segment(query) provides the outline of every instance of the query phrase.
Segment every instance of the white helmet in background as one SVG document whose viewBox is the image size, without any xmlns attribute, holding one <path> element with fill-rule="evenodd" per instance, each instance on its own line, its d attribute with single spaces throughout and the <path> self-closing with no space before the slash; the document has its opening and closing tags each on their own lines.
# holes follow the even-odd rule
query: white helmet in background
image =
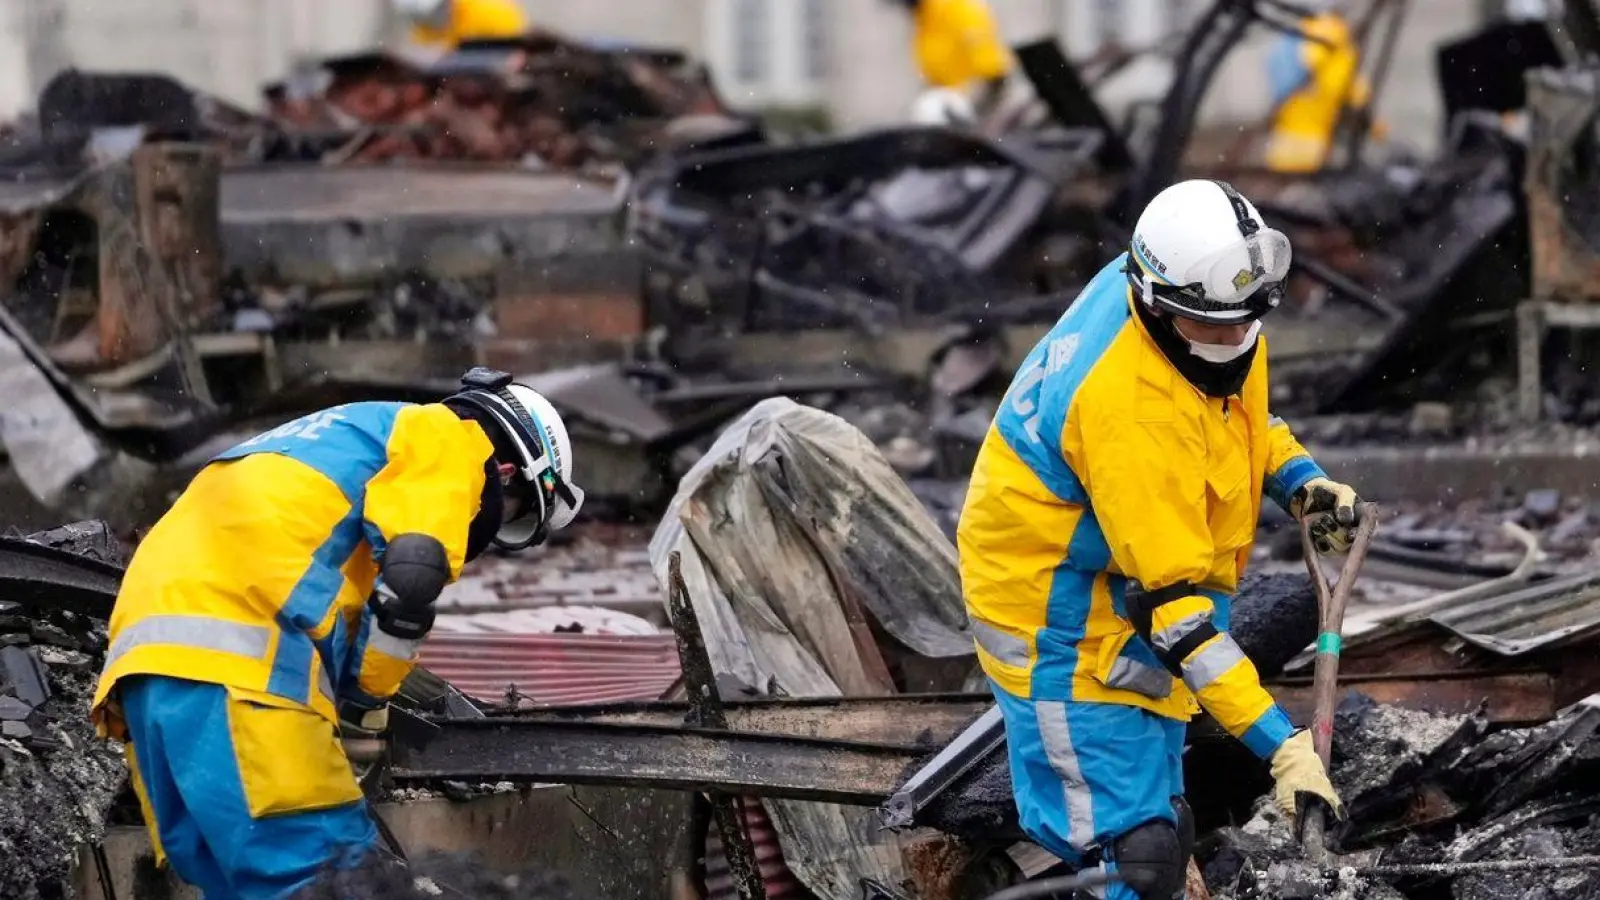
<svg viewBox="0 0 1600 900">
<path fill-rule="evenodd" d="M 913 104 L 911 118 L 915 124 L 930 126 L 970 126 L 976 123 L 977 115 L 972 101 L 960 91 L 949 88 L 933 88 L 919 94 Z"/>
<path fill-rule="evenodd" d="M 1130 249 L 1129 277 L 1140 300 L 1146 305 L 1183 318 L 1214 325 L 1254 323 L 1280 303 L 1291 259 L 1290 241 L 1282 232 L 1266 227 L 1255 207 L 1225 182 L 1197 179 L 1172 184 L 1151 200 L 1136 223 Z"/>
<path fill-rule="evenodd" d="M 441 27 L 448 22 L 453 0 L 391 0 L 394 9 L 398 14 L 414 23 L 436 28 Z"/>
<path fill-rule="evenodd" d="M 520 458 L 498 460 L 516 467 L 512 491 L 525 502 L 519 515 L 501 526 L 493 542 L 506 550 L 518 550 L 544 542 L 550 532 L 566 527 L 574 520 L 584 501 L 584 492 L 572 483 L 572 445 L 561 415 L 547 399 L 527 386 L 513 383 L 509 374 L 478 366 L 462 376 L 462 390 L 445 401 L 471 406 L 496 422 Z"/>
</svg>

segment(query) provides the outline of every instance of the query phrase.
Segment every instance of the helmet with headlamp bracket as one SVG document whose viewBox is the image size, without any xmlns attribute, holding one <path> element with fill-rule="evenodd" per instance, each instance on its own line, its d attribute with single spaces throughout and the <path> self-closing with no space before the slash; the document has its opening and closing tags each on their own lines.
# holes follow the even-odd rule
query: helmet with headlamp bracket
<svg viewBox="0 0 1600 900">
<path fill-rule="evenodd" d="M 1248 324 L 1280 305 L 1292 254 L 1287 236 L 1264 225 L 1255 207 L 1226 182 L 1198 179 L 1172 184 L 1151 200 L 1136 223 L 1126 272 L 1138 298 L 1146 305 L 1186 319 L 1212 325 Z"/>
<path fill-rule="evenodd" d="M 571 482 L 572 448 L 565 425 L 555 407 L 539 393 L 513 381 L 511 374 L 485 367 L 475 367 L 462 376 L 460 391 L 445 400 L 445 404 L 469 407 L 498 428 L 516 458 L 497 460 L 515 469 L 507 490 L 523 504 L 515 517 L 501 524 L 492 541 L 503 549 L 517 550 L 542 543 L 550 533 L 571 524 L 583 504 L 584 492 Z"/>
</svg>

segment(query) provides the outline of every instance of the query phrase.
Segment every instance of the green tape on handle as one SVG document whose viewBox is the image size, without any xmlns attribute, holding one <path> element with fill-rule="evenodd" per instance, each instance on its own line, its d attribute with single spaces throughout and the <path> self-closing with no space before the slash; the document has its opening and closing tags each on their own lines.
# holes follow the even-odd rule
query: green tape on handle
<svg viewBox="0 0 1600 900">
<path fill-rule="evenodd" d="M 1339 656 L 1342 648 L 1342 637 L 1336 633 L 1324 632 L 1319 634 L 1316 643 L 1316 653 Z"/>
</svg>

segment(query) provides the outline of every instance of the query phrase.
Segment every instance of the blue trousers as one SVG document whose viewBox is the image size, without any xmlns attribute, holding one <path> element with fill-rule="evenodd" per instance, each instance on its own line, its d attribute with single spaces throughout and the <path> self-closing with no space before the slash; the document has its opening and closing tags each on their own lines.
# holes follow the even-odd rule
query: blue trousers
<svg viewBox="0 0 1600 900">
<path fill-rule="evenodd" d="M 993 691 L 1005 720 L 1014 793 L 1022 828 L 1033 840 L 1069 864 L 1080 866 L 1091 851 L 1100 850 L 1106 869 L 1116 869 L 1112 846 L 1116 839 L 1141 824 L 1158 819 L 1176 823 L 1173 798 L 1183 794 L 1182 756 L 1187 723 L 1158 716 L 1136 707 L 1098 703 L 1022 700 L 995 685 Z M 1110 900 L 1140 900 L 1127 886 L 1113 883 L 1103 894 Z"/>
<path fill-rule="evenodd" d="M 353 865 L 376 845 L 377 832 L 357 788 L 352 801 L 333 764 L 344 758 L 332 726 L 311 711 L 266 709 L 265 724 L 245 722 L 253 714 L 222 686 L 159 676 L 138 676 L 118 683 L 129 739 L 128 755 L 155 844 L 183 880 L 201 889 L 206 900 L 276 900 L 303 888 L 329 865 Z M 331 745 L 270 747 L 272 736 L 288 734 L 298 728 L 308 735 L 325 735 Z M 318 790 L 328 802 L 343 801 L 328 807 L 314 799 Z M 294 714 L 315 717 L 316 723 L 293 718 Z M 324 808 L 283 809 L 297 806 Z"/>
</svg>

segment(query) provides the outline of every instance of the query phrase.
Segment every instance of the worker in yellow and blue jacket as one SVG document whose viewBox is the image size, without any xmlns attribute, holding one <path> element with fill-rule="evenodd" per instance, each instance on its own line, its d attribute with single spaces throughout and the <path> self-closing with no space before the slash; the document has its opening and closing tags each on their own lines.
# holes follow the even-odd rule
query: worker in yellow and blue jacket
<svg viewBox="0 0 1600 900">
<path fill-rule="evenodd" d="M 962 109 L 959 118 L 980 116 L 998 102 L 1013 60 L 986 0 L 895 0 L 911 12 L 913 23 L 912 53 L 926 90 L 917 100 L 917 108 L 956 105 Z M 929 121 L 927 115 L 913 110 L 918 120 Z"/>
<path fill-rule="evenodd" d="M 1268 407 L 1267 355 L 1259 319 L 1278 304 L 1290 260 L 1289 239 L 1264 225 L 1254 207 L 1226 183 L 1195 179 L 1170 186 L 1152 200 L 1138 220 L 1129 251 L 1102 269 L 1028 357 L 1011 384 L 979 453 L 957 532 L 963 589 L 980 659 L 1004 716 L 1017 807 L 1024 830 L 1042 846 L 1074 866 L 1103 865 L 1124 879 L 1109 888 L 1112 900 L 1181 897 L 1194 828 L 1181 797 L 1185 723 L 1201 708 L 1272 767 L 1278 804 L 1292 817 L 1297 795 L 1308 794 L 1341 808 L 1307 731 L 1296 731 L 1228 632 L 1230 601 L 1250 554 L 1263 493 L 1310 523 L 1319 551 L 1347 551 L 1357 519 L 1355 491 L 1330 480 Z"/>
<path fill-rule="evenodd" d="M 439 403 L 358 402 L 315 412 L 245 441 L 208 462 L 140 544 L 128 567 L 110 621 L 110 643 L 91 711 L 101 735 L 121 740 L 156 853 L 209 900 L 266 900 L 291 895 L 331 866 L 357 865 L 376 843 L 376 832 L 340 740 L 340 719 L 370 733 L 386 729 L 388 703 L 412 669 L 422 640 L 434 624 L 434 601 L 467 561 L 494 544 L 511 551 L 536 545 L 575 517 L 584 496 L 571 482 L 572 452 L 565 425 L 548 400 L 502 373 L 480 368 L 465 374 L 461 391 Z"/>
<path fill-rule="evenodd" d="M 530 31 L 530 23 L 518 0 L 392 0 L 394 7 L 409 28 L 409 39 L 416 46 L 447 52 L 456 49 L 463 41 L 518 37 Z"/>
<path fill-rule="evenodd" d="M 1349 24 L 1335 4 L 1323 3 L 1324 8 L 1298 21 L 1300 35 L 1282 35 L 1267 59 L 1269 83 L 1272 92 L 1273 120 L 1263 156 L 1268 169 L 1280 172 L 1306 173 L 1320 171 L 1328 161 L 1347 108 L 1364 114 L 1371 100 L 1371 86 L 1360 70 L 1360 52 Z M 1372 136 L 1382 139 L 1386 131 L 1381 122 L 1371 123 Z"/>
</svg>

